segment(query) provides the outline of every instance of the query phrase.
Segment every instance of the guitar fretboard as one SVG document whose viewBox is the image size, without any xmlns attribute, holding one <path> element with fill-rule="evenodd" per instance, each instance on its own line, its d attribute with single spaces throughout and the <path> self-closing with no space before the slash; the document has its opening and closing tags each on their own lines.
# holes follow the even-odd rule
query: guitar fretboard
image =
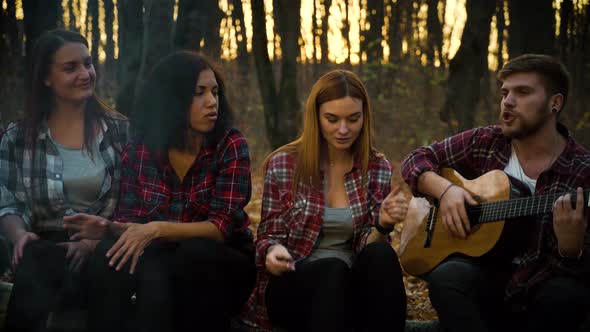
<svg viewBox="0 0 590 332">
<path fill-rule="evenodd" d="M 575 206 L 577 195 L 576 190 L 571 192 L 550 194 L 537 196 L 526 197 L 480 204 L 468 207 L 467 212 L 470 220 L 474 223 L 484 223 L 520 217 L 544 214 L 552 211 L 554 203 L 559 197 L 568 193 L 571 195 L 571 200 Z M 583 199 L 584 205 L 590 206 L 590 189 L 584 190 Z"/>
</svg>

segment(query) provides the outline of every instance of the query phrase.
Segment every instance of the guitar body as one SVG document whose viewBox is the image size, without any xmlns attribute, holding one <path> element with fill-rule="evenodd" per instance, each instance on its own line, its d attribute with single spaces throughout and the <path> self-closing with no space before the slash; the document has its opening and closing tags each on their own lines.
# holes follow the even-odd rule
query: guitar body
<svg viewBox="0 0 590 332">
<path fill-rule="evenodd" d="M 479 257 L 490 251 L 496 244 L 501 237 L 504 226 L 504 221 L 481 224 L 479 230 L 464 239 L 452 237 L 444 226 L 440 215 L 436 214 L 431 232 L 430 247 L 425 247 L 430 205 L 423 199 L 413 197 L 404 226 L 400 248 L 400 261 L 405 271 L 411 275 L 420 276 L 432 270 L 450 255 L 457 253 L 473 257 Z M 465 189 L 480 203 L 506 200 L 510 198 L 511 187 L 509 177 L 503 172 L 499 170 L 489 172 L 473 180 L 468 180 L 452 169 L 441 169 L 441 175 L 454 184 Z"/>
</svg>

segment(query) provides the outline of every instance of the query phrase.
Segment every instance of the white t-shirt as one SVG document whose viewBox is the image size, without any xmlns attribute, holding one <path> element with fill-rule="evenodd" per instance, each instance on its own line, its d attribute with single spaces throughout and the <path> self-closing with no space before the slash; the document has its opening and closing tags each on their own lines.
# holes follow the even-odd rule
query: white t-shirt
<svg viewBox="0 0 590 332">
<path fill-rule="evenodd" d="M 536 186 L 537 180 L 529 177 L 524 173 L 514 149 L 512 149 L 512 153 L 508 163 L 505 168 L 504 172 L 520 181 L 528 186 L 532 194 L 534 195 Z"/>
</svg>

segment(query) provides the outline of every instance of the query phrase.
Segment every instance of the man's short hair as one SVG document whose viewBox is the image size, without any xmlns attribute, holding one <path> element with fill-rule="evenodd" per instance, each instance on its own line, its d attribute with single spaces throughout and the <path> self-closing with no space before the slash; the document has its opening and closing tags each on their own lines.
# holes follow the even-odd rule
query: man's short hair
<svg viewBox="0 0 590 332">
<path fill-rule="evenodd" d="M 564 97 L 563 106 L 565 106 L 569 91 L 570 76 L 564 64 L 556 58 L 548 55 L 538 54 L 523 54 L 507 62 L 498 73 L 498 78 L 501 82 L 510 75 L 517 73 L 523 73 L 532 72 L 540 74 L 542 78 L 542 83 L 547 93 L 550 95 L 561 93 Z"/>
</svg>

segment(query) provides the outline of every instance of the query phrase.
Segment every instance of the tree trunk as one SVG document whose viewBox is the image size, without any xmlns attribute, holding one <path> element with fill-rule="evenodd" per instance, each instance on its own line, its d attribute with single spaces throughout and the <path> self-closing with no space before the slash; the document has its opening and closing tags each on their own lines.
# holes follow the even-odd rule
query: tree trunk
<svg viewBox="0 0 590 332">
<path fill-rule="evenodd" d="M 280 14 L 278 24 L 282 38 L 281 43 L 282 55 L 281 78 L 278 97 L 281 109 L 286 113 L 281 116 L 281 141 L 277 142 L 283 145 L 295 139 L 298 133 L 301 118 L 300 105 L 298 97 L 297 84 L 297 61 L 300 51 L 298 39 L 300 28 L 300 12 L 301 0 L 292 0 L 282 5 L 279 10 Z"/>
<path fill-rule="evenodd" d="M 343 16 L 343 27 L 342 32 L 343 36 L 346 41 L 347 55 L 345 62 L 346 68 L 350 70 L 351 68 L 351 46 L 350 33 L 349 10 L 349 0 L 344 0 L 344 10 L 345 12 Z"/>
<path fill-rule="evenodd" d="M 16 16 L 16 5 L 15 1 L 8 1 L 4 19 L 5 32 L 8 44 L 9 52 L 14 56 L 21 57 L 21 39 L 19 36 L 19 31 L 18 24 Z"/>
<path fill-rule="evenodd" d="M 99 19 L 99 5 L 98 0 L 88 0 L 87 15 L 88 19 L 91 23 L 91 43 L 90 48 L 91 53 L 92 61 L 95 65 L 95 69 L 98 75 L 99 67 L 98 69 L 99 59 L 100 38 Z M 96 88 L 99 89 L 99 85 L 97 84 Z"/>
<path fill-rule="evenodd" d="M 70 19 L 68 29 L 72 31 L 78 31 L 76 25 L 76 19 L 74 10 L 73 3 L 74 0 L 68 0 L 68 5 L 67 9 L 69 14 Z"/>
<path fill-rule="evenodd" d="M 570 37 L 569 31 L 573 30 L 573 15 L 574 17 L 573 8 L 573 0 L 563 0 L 561 3 L 560 16 L 560 20 L 559 38 L 558 42 L 559 46 L 559 52 L 560 56 L 563 61 L 567 61 L 568 51 L 568 41 Z"/>
<path fill-rule="evenodd" d="M 119 43 L 122 47 L 119 48 L 118 67 L 118 75 L 117 79 L 119 87 L 116 99 L 117 110 L 125 114 L 130 114 L 133 107 L 136 83 L 141 62 L 143 33 L 143 0 L 127 0 L 124 2 L 119 0 L 117 3 L 118 12 L 119 36 Z"/>
<path fill-rule="evenodd" d="M 139 89 L 157 62 L 172 51 L 172 41 L 171 43 L 172 32 L 174 0 L 144 0 L 144 19 L 143 42 L 143 51 L 141 63 L 138 76 L 137 89 Z"/>
<path fill-rule="evenodd" d="M 283 51 L 283 61 L 279 94 L 276 90 L 272 66 L 269 58 L 267 47 L 266 26 L 264 4 L 264 0 L 252 0 L 253 50 L 259 87 L 264 107 L 265 122 L 268 141 L 273 149 L 282 146 L 295 138 L 299 124 L 300 114 L 296 86 L 296 59 L 298 52 L 298 45 L 296 37 L 298 32 L 291 27 L 300 25 L 299 15 L 292 15 L 299 12 L 300 0 L 290 1 L 277 9 L 277 29 L 282 32 Z"/>
<path fill-rule="evenodd" d="M 235 27 L 236 27 L 237 49 L 237 59 L 238 65 L 240 69 L 240 73 L 243 79 L 247 76 L 249 68 L 249 59 L 247 47 L 247 39 L 242 0 L 232 0 L 233 8 L 232 14 Z"/>
<path fill-rule="evenodd" d="M 508 46 L 510 58 L 527 53 L 532 53 L 555 54 L 554 42 L 555 38 L 555 12 L 553 8 L 553 0 L 509 0 L 509 12 L 510 24 L 508 28 Z"/>
<path fill-rule="evenodd" d="M 369 25 L 369 30 L 365 31 L 363 43 L 365 44 L 364 48 L 367 56 L 367 63 L 372 64 L 380 64 L 383 57 L 383 50 L 381 44 L 383 39 L 382 34 L 382 28 L 384 24 L 384 9 L 383 0 L 367 0 L 367 18 Z"/>
<path fill-rule="evenodd" d="M 449 124 L 452 131 L 458 130 L 462 131 L 473 127 L 474 121 L 474 115 L 479 101 L 481 81 L 487 68 L 487 61 L 491 19 L 496 7 L 496 0 L 466 0 L 467 18 L 459 49 L 454 58 L 450 61 L 448 87 L 445 103 L 440 115 L 441 119 Z"/>
<path fill-rule="evenodd" d="M 177 48 L 200 51 L 209 55 L 215 59 L 219 58 L 221 54 L 221 44 L 222 40 L 219 34 L 220 27 L 220 23 L 223 13 L 219 8 L 217 1 L 206 1 L 180 0 L 178 6 L 178 14 L 174 39 L 174 43 Z M 200 43 L 204 39 L 204 45 L 201 50 Z"/>
<path fill-rule="evenodd" d="M 435 59 L 435 52 L 438 57 L 439 62 L 441 60 L 442 48 L 442 27 L 441 23 L 439 19 L 438 6 L 439 0 L 428 0 L 427 23 L 427 28 L 428 32 L 427 39 L 427 47 L 426 52 L 428 65 L 434 67 Z M 443 65 L 442 61 L 440 65 Z"/>
<path fill-rule="evenodd" d="M 402 53 L 402 25 L 403 9 L 406 7 L 404 3 L 408 0 L 399 0 L 391 5 L 391 18 L 389 21 L 389 29 L 388 44 L 390 51 L 389 59 L 389 63 L 398 65 L 401 59 Z"/>
<path fill-rule="evenodd" d="M 497 54 L 498 68 L 498 72 L 502 68 L 504 64 L 503 53 L 504 37 L 504 33 L 506 28 L 505 9 L 505 0 L 498 0 L 496 11 L 496 18 L 498 34 L 497 34 L 498 56 Z"/>
<path fill-rule="evenodd" d="M 312 57 L 313 57 L 311 62 L 313 67 L 313 77 L 315 80 L 318 76 L 319 71 L 317 57 L 318 54 L 317 49 L 316 41 L 318 37 L 318 29 L 319 29 L 316 18 L 317 18 L 317 7 L 316 5 L 317 1 L 313 0 L 312 21 Z M 322 58 L 326 55 L 322 54 Z"/>
<path fill-rule="evenodd" d="M 329 11 L 332 4 L 332 0 L 323 0 L 324 9 L 325 13 L 322 18 L 321 23 L 320 48 L 321 46 L 321 63 L 324 68 L 328 64 L 329 60 L 328 56 L 329 52 L 328 37 L 329 24 L 328 23 L 329 15 Z M 300 3 L 300 0 L 298 0 L 297 3 Z M 299 18 L 299 15 L 296 16 Z"/>
<path fill-rule="evenodd" d="M 105 64 L 105 71 L 109 72 L 114 62 L 114 52 L 115 48 L 113 35 L 114 17 L 114 7 L 113 0 L 103 0 L 105 15 L 105 30 L 106 38 L 105 53 L 106 57 Z"/>
<path fill-rule="evenodd" d="M 32 46 L 37 37 L 46 31 L 57 28 L 61 17 L 61 2 L 44 0 L 22 0 L 22 4 L 24 13 L 24 27 L 26 38 L 26 54 L 29 55 Z"/>
</svg>

